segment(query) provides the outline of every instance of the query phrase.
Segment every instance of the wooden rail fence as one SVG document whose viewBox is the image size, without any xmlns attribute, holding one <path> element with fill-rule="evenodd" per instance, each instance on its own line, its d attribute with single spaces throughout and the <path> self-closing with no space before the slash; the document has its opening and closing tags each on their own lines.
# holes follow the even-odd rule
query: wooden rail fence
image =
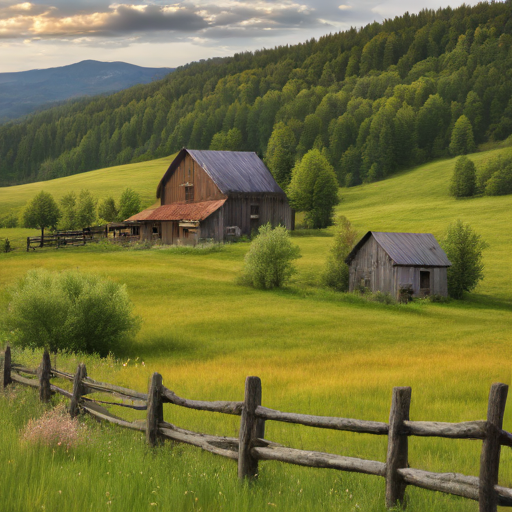
<svg viewBox="0 0 512 512">
<path fill-rule="evenodd" d="M 98 227 L 86 228 L 82 230 L 72 231 L 58 231 L 52 234 L 46 235 L 43 237 L 39 236 L 31 237 L 27 237 L 26 244 L 27 253 L 30 249 L 36 250 L 34 249 L 46 246 L 59 248 L 66 246 L 85 245 L 88 243 L 96 243 L 107 237 L 107 226 L 100 226 Z"/>
<path fill-rule="evenodd" d="M 40 367 L 35 370 L 11 363 L 11 349 L 7 346 L 4 357 L 4 388 L 14 382 L 38 388 L 41 401 L 49 401 L 51 394 L 59 393 L 70 399 L 70 413 L 73 418 L 82 409 L 97 418 L 127 428 L 145 432 L 147 443 L 154 447 L 166 439 L 189 444 L 238 462 L 238 478 L 243 479 L 257 478 L 259 460 L 272 460 L 309 467 L 328 468 L 368 474 L 386 478 L 386 507 L 391 508 L 399 504 L 405 507 L 405 489 L 409 485 L 479 501 L 479 512 L 496 512 L 498 506 L 512 507 L 512 489 L 498 485 L 501 446 L 512 447 L 512 434 L 502 429 L 508 386 L 500 383 L 491 385 L 488 404 L 487 420 L 452 423 L 409 420 L 411 387 L 397 387 L 393 389 L 389 423 L 283 412 L 261 406 L 261 380 L 257 377 L 246 377 L 244 401 L 205 401 L 184 399 L 165 387 L 160 374 L 153 373 L 147 394 L 115 385 L 99 382 L 88 377 L 85 365 L 80 363 L 74 375 L 51 368 L 50 356 L 45 351 Z M 388 436 L 387 461 L 382 462 L 313 451 L 294 449 L 265 439 L 265 421 L 277 421 L 327 429 Z M 436 473 L 408 467 L 408 444 L 410 436 L 437 437 L 456 439 L 476 439 L 482 441 L 479 477 L 452 473 Z M 163 408 L 165 403 L 192 409 L 240 416 L 239 438 L 216 436 L 186 430 L 164 421 Z M 99 404 L 107 404 L 147 411 L 145 421 L 126 421 L 113 415 Z M 121 400 L 121 404 L 92 399 L 86 395 L 99 392 L 109 393 Z M 52 376 L 73 381 L 73 391 L 69 392 L 51 383 Z M 36 378 L 22 377 L 20 373 L 31 375 Z"/>
</svg>

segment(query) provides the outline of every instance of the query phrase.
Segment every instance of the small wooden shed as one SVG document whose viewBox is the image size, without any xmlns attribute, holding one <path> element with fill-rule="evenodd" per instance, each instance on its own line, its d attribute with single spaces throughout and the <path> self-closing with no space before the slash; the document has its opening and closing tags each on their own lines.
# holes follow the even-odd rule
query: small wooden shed
<svg viewBox="0 0 512 512">
<path fill-rule="evenodd" d="M 224 241 L 232 236 L 249 235 L 263 224 L 269 223 L 273 226 L 282 225 L 289 229 L 294 229 L 294 213 L 288 203 L 286 195 L 276 182 L 270 172 L 260 158 L 254 152 L 243 152 L 192 150 L 183 148 L 162 177 L 157 189 L 157 197 L 161 202 L 161 206 L 143 211 L 126 220 L 141 222 L 140 236 L 142 240 L 160 239 L 167 244 L 194 244 L 202 240 Z"/>
<path fill-rule="evenodd" d="M 349 267 L 349 291 L 353 291 L 362 286 L 374 292 L 379 291 L 390 294 L 398 299 L 402 290 L 407 288 L 412 289 L 412 297 L 422 297 L 435 294 L 444 296 L 448 296 L 447 283 L 447 269 L 451 263 L 433 235 L 426 233 L 404 233 L 378 232 L 368 231 L 356 245 L 345 260 Z"/>
</svg>

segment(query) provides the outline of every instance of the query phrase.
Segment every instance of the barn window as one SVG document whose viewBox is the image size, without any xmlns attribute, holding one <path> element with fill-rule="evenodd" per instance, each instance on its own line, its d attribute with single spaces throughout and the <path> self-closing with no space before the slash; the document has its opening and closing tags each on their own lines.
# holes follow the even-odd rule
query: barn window
<svg viewBox="0 0 512 512">
<path fill-rule="evenodd" d="M 430 271 L 420 271 L 420 289 L 430 289 Z"/>
<path fill-rule="evenodd" d="M 185 201 L 188 202 L 193 202 L 194 198 L 194 190 L 193 186 L 186 186 L 185 189 Z"/>
<path fill-rule="evenodd" d="M 251 219 L 258 219 L 259 217 L 259 205 L 257 204 L 252 204 L 250 205 L 251 213 L 250 212 Z"/>
</svg>

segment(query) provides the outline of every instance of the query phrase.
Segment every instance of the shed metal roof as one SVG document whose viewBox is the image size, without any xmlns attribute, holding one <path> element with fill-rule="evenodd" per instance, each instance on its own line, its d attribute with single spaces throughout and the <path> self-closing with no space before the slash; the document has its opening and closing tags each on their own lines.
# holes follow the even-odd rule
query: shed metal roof
<svg viewBox="0 0 512 512">
<path fill-rule="evenodd" d="M 160 197 L 163 184 L 171 175 L 184 157 L 187 152 L 208 175 L 223 194 L 242 193 L 269 193 L 285 195 L 261 159 L 253 152 L 214 151 L 208 150 L 191 150 L 183 148 L 167 170 L 158 186 L 156 198 Z"/>
<path fill-rule="evenodd" d="M 226 199 L 193 203 L 173 203 L 168 205 L 164 205 L 152 210 L 146 210 L 131 217 L 126 220 L 157 221 L 201 221 L 205 219 L 210 215 L 216 211 L 225 203 Z"/>
<path fill-rule="evenodd" d="M 433 235 L 428 233 L 409 233 L 377 232 L 369 231 L 356 245 L 345 260 L 348 265 L 354 259 L 357 253 L 370 237 L 373 236 L 377 242 L 393 261 L 395 265 L 406 266 L 447 267 L 451 266 L 451 263 Z"/>
</svg>

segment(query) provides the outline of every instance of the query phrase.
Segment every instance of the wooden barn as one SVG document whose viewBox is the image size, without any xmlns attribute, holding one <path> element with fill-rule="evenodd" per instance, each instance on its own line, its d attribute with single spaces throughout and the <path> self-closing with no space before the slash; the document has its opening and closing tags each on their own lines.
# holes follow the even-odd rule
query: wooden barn
<svg viewBox="0 0 512 512">
<path fill-rule="evenodd" d="M 447 296 L 447 269 L 451 263 L 433 235 L 425 233 L 397 233 L 369 231 L 357 244 L 345 260 L 349 267 L 349 291 L 354 291 L 361 286 L 373 291 L 379 291 L 390 294 L 396 298 L 400 298 L 401 290 L 411 289 L 413 297 L 422 297 L 435 294 Z"/>
<path fill-rule="evenodd" d="M 289 229 L 294 229 L 294 214 L 288 203 L 286 195 L 276 182 L 270 172 L 259 157 L 254 152 L 243 152 L 192 150 L 183 148 L 179 153 L 162 178 L 157 189 L 157 197 L 162 202 L 160 207 L 146 210 L 127 219 L 127 221 L 137 221 L 141 224 L 140 236 L 143 241 L 159 238 L 166 244 L 188 244 L 193 245 L 202 240 L 222 241 L 232 236 L 249 235 L 261 225 L 270 222 L 273 226 L 282 225 Z"/>
</svg>

